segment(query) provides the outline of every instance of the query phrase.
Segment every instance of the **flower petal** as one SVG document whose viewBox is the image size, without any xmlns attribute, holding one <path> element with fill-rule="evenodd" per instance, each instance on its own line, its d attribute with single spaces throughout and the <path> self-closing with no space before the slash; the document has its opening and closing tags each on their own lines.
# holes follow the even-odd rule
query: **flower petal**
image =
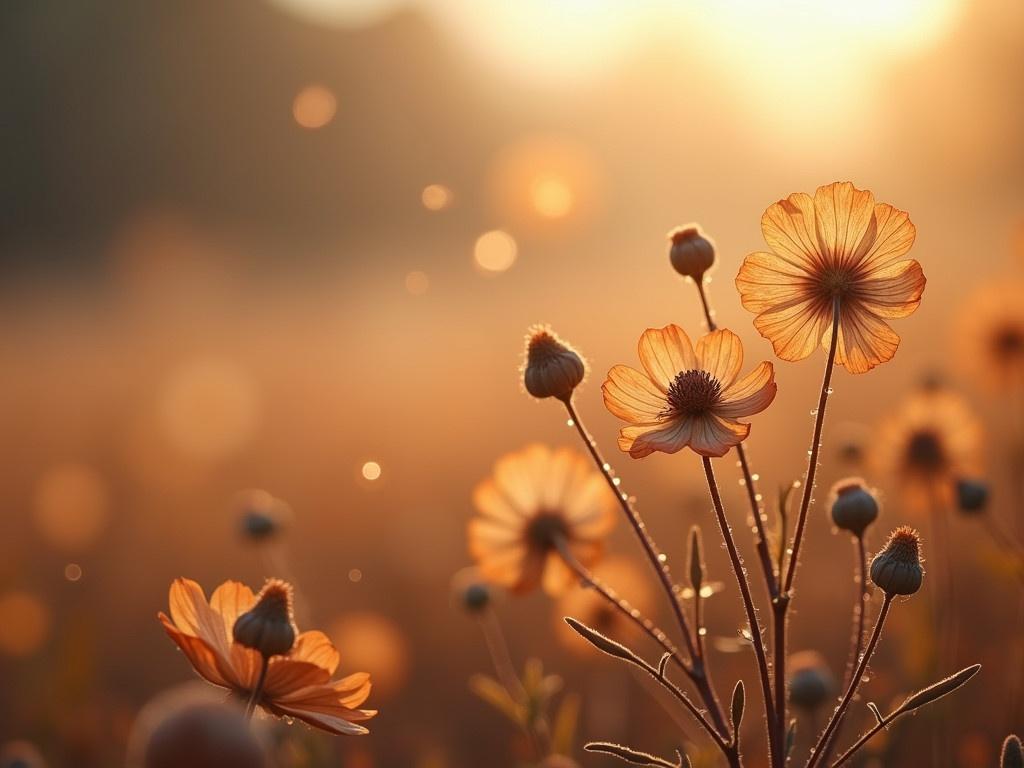
<svg viewBox="0 0 1024 768">
<path fill-rule="evenodd" d="M 311 630 L 299 634 L 289 657 L 292 661 L 301 661 L 314 664 L 326 670 L 329 675 L 334 674 L 338 666 L 340 659 L 338 651 L 325 633 L 317 630 Z"/>
<path fill-rule="evenodd" d="M 699 340 L 696 346 L 696 354 L 698 367 L 710 374 L 717 380 L 723 389 L 728 388 L 735 380 L 742 366 L 743 358 L 743 349 L 741 340 L 735 333 L 726 329 L 720 329 L 708 333 Z"/>
<path fill-rule="evenodd" d="M 665 393 L 652 380 L 650 376 L 624 365 L 616 365 L 609 371 L 607 379 L 602 386 L 602 391 L 606 408 L 614 415 L 623 420 L 635 423 L 654 421 L 667 406 Z"/>
<path fill-rule="evenodd" d="M 728 450 L 741 442 L 749 433 L 751 425 L 719 418 L 711 414 L 693 420 L 691 446 L 694 451 L 703 456 L 714 457 L 720 457 L 726 454 Z"/>
<path fill-rule="evenodd" d="M 506 456 L 499 460 L 495 466 L 494 481 L 499 489 L 521 513 L 530 513 L 536 509 L 538 496 L 551 454 L 550 449 L 540 444 L 533 444 L 518 453 Z"/>
<path fill-rule="evenodd" d="M 871 271 L 884 268 L 902 259 L 912 246 L 916 237 L 916 229 L 906 212 L 880 202 L 874 207 L 875 238 L 857 263 L 862 270 Z"/>
<path fill-rule="evenodd" d="M 842 309 L 841 314 L 836 363 L 844 366 L 851 373 L 864 373 L 893 357 L 899 344 L 900 338 L 882 318 L 862 308 Z M 823 344 L 829 344 L 829 338 L 823 338 Z M 830 337 L 831 331 L 831 322 L 826 335 Z"/>
<path fill-rule="evenodd" d="M 632 458 L 643 458 L 656 451 L 667 453 L 676 453 L 689 443 L 693 420 L 690 417 L 652 424 L 627 426 L 621 429 L 618 444 L 621 450 L 628 452 Z"/>
<path fill-rule="evenodd" d="M 264 694 L 268 699 L 275 700 L 282 699 L 295 692 L 310 686 L 317 686 L 326 684 L 330 678 L 330 673 L 325 669 L 317 664 L 304 661 L 298 661 L 288 657 L 274 657 L 269 666 L 264 686 Z"/>
<path fill-rule="evenodd" d="M 639 357 L 644 368 L 656 384 L 666 392 L 678 373 L 696 368 L 696 360 L 690 339 L 682 328 L 673 323 L 661 329 L 648 329 L 642 334 L 638 346 Z"/>
<path fill-rule="evenodd" d="M 745 377 L 723 392 L 721 404 L 714 409 L 715 414 L 724 418 L 737 418 L 753 415 L 766 409 L 776 397 L 777 386 L 774 380 L 773 365 L 769 362 L 763 362 Z"/>
<path fill-rule="evenodd" d="M 797 361 L 808 357 L 820 343 L 823 324 L 830 324 L 831 314 L 831 307 L 823 308 L 816 298 L 794 305 L 760 314 L 755 318 L 754 325 L 761 335 L 770 341 L 777 356 L 788 361 Z"/>
<path fill-rule="evenodd" d="M 174 623 L 183 633 L 198 637 L 204 640 L 224 659 L 230 658 L 231 635 L 220 615 L 210 606 L 200 585 L 194 581 L 180 577 L 171 584 L 169 595 L 170 615 Z"/>
<path fill-rule="evenodd" d="M 220 658 L 214 649 L 209 646 L 203 639 L 180 631 L 166 614 L 160 613 L 158 617 L 162 623 L 167 634 L 182 651 L 198 674 L 214 685 L 225 688 L 234 688 L 234 680 L 230 679 L 231 675 L 225 674 L 226 661 Z"/>
<path fill-rule="evenodd" d="M 808 288 L 809 274 L 804 268 L 795 266 L 773 253 L 758 252 L 747 255 L 735 280 L 735 284 L 740 294 L 743 308 L 756 313 L 777 309 L 807 300 L 811 295 Z"/>
<path fill-rule="evenodd" d="M 914 312 L 920 304 L 926 281 L 923 271 L 919 263 L 913 259 L 894 263 L 888 267 L 871 272 L 870 277 L 858 285 L 858 298 L 876 315 L 886 318 L 896 318 L 908 316 Z"/>
<path fill-rule="evenodd" d="M 210 605 L 213 610 L 220 615 L 224 628 L 226 638 L 233 638 L 233 627 L 239 616 L 249 610 L 255 603 L 256 599 L 254 593 L 248 586 L 236 581 L 226 581 L 216 588 L 211 597 Z"/>
<path fill-rule="evenodd" d="M 477 511 L 483 518 L 506 525 L 518 525 L 524 514 L 503 494 L 492 480 L 488 479 L 482 482 L 473 490 L 473 504 Z"/>
<path fill-rule="evenodd" d="M 566 589 L 572 585 L 576 577 L 574 573 L 557 552 L 549 552 L 546 557 L 546 561 L 544 565 L 542 584 L 544 590 L 549 596 L 556 597 L 564 593 Z"/>
<path fill-rule="evenodd" d="M 836 182 L 818 188 L 814 197 L 815 223 L 819 246 L 823 254 L 835 265 L 852 264 L 862 251 L 862 242 L 871 229 L 874 212 L 874 199 L 871 192 L 857 189 L 851 182 Z"/>
<path fill-rule="evenodd" d="M 815 225 L 814 199 L 804 193 L 794 193 L 787 198 L 770 205 L 763 214 L 761 223 L 764 239 L 774 253 L 791 266 L 809 271 L 822 262 Z"/>
</svg>

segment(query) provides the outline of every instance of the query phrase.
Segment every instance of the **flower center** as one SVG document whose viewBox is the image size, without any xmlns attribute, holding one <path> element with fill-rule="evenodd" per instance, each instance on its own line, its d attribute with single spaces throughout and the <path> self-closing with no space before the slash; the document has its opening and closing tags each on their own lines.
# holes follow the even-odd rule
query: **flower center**
<svg viewBox="0 0 1024 768">
<path fill-rule="evenodd" d="M 856 281 L 854 272 L 850 268 L 839 266 L 829 266 L 824 268 L 819 279 L 819 287 L 822 294 L 829 299 L 848 295 L 855 285 Z"/>
<path fill-rule="evenodd" d="M 996 357 L 1003 361 L 1007 361 L 1021 357 L 1024 352 L 1024 334 L 1019 328 L 1013 327 L 1006 327 L 999 330 L 995 335 L 992 342 Z"/>
<path fill-rule="evenodd" d="M 704 414 L 721 401 L 721 383 L 707 371 L 699 370 L 690 370 L 678 373 L 669 388 L 667 396 L 668 407 L 661 415 L 666 417 L 689 416 Z"/>
<path fill-rule="evenodd" d="M 907 462 L 911 467 L 928 472 L 939 472 L 945 465 L 945 454 L 940 440 L 937 435 L 930 431 L 923 430 L 912 435 L 907 445 L 906 454 Z"/>
<path fill-rule="evenodd" d="M 545 552 L 555 548 L 557 538 L 567 538 L 568 528 L 562 515 L 555 512 L 541 511 L 529 522 L 526 532 L 526 538 L 531 548 Z"/>
</svg>

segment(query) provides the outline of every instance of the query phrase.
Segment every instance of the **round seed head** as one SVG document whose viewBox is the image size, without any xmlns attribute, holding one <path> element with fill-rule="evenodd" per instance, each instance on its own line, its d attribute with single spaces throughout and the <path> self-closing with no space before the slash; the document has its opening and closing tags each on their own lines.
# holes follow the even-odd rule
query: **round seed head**
<svg viewBox="0 0 1024 768">
<path fill-rule="evenodd" d="M 256 605 L 237 619 L 233 628 L 233 635 L 235 642 L 258 651 L 266 658 L 287 654 L 293 647 L 297 634 L 292 611 L 292 586 L 278 579 L 268 579 L 257 598 Z"/>
<path fill-rule="evenodd" d="M 568 344 L 562 340 L 547 326 L 534 326 L 527 335 L 526 358 L 523 368 L 524 383 L 527 390 L 533 397 L 540 398 L 554 397 L 567 402 L 574 390 L 583 380 L 586 374 L 586 366 L 581 356 Z"/>
<path fill-rule="evenodd" d="M 989 487 L 984 481 L 960 478 L 956 482 L 956 491 L 959 510 L 964 514 L 969 516 L 983 513 L 987 507 L 989 498 Z"/>
<path fill-rule="evenodd" d="M 879 512 L 879 505 L 875 495 L 860 478 L 848 478 L 835 484 L 831 492 L 831 514 L 833 522 L 838 528 L 845 530 L 858 537 L 862 536 L 867 527 L 877 519 Z"/>
<path fill-rule="evenodd" d="M 698 225 L 692 224 L 674 229 L 668 236 L 670 243 L 670 260 L 673 267 L 678 273 L 699 282 L 706 271 L 712 267 L 715 261 L 715 249 L 713 241 L 704 234 Z"/>
<path fill-rule="evenodd" d="M 904 526 L 893 531 L 885 546 L 873 559 L 870 568 L 871 581 L 890 597 L 897 595 L 910 595 L 915 593 L 921 588 L 924 572 L 921 564 L 920 549 L 920 536 L 914 529 Z"/>
</svg>

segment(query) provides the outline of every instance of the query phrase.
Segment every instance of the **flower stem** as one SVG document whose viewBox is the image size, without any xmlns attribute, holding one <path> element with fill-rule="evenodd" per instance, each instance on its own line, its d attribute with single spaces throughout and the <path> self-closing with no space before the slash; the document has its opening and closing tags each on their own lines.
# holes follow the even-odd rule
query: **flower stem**
<svg viewBox="0 0 1024 768">
<path fill-rule="evenodd" d="M 729 733 L 722 707 L 715 690 L 699 644 L 695 640 L 665 558 L 648 532 L 644 522 L 616 481 L 609 464 L 603 459 L 594 441 L 580 419 L 570 398 L 563 401 L 571 421 L 599 470 L 611 489 L 641 544 L 648 560 L 655 571 L 669 601 L 683 637 L 689 663 L 684 664 L 684 670 L 699 692 L 708 709 L 717 729 L 722 733 Z"/>
<path fill-rule="evenodd" d="M 262 693 L 268 671 L 270 657 L 261 654 L 261 666 L 255 686 L 251 692 L 245 708 L 245 717 L 250 720 Z"/>
<path fill-rule="evenodd" d="M 886 594 L 865 651 L 861 657 L 854 673 L 850 680 L 840 704 L 833 713 L 825 730 L 819 738 L 812 752 L 807 768 L 814 768 L 824 756 L 823 746 L 830 739 L 849 706 L 857 690 L 880 638 L 883 627 L 893 599 L 892 595 Z"/>
<path fill-rule="evenodd" d="M 845 752 L 832 764 L 832 768 L 836 768 L 846 762 L 875 735 L 880 731 L 886 728 L 895 718 L 887 718 L 875 723 L 875 725 L 866 732 Z"/>
<path fill-rule="evenodd" d="M 775 724 L 777 716 L 772 701 L 771 683 L 764 643 L 745 571 L 729 526 L 710 458 L 703 455 L 702 460 L 705 474 L 720 530 L 730 558 L 732 567 L 741 595 L 757 662 L 768 726 L 769 753 L 772 757 L 771 765 L 781 768 L 776 756 L 780 754 L 776 745 L 777 736 Z"/>
</svg>

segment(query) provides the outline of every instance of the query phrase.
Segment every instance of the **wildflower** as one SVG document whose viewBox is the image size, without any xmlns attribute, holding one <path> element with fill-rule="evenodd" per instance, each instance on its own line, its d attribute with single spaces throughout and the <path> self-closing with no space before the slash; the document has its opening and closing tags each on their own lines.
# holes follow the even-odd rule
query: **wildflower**
<svg viewBox="0 0 1024 768">
<path fill-rule="evenodd" d="M 791 673 L 788 682 L 789 701 L 792 705 L 807 712 L 812 712 L 834 697 L 838 690 L 838 685 L 835 677 L 822 656 L 813 650 L 794 653 L 790 658 L 788 664 Z"/>
<path fill-rule="evenodd" d="M 618 444 L 634 458 L 642 458 L 656 451 L 674 453 L 687 446 L 703 456 L 721 456 L 748 436 L 751 425 L 737 420 L 764 410 L 774 399 L 777 388 L 771 363 L 763 362 L 744 378 L 737 380 L 743 361 L 742 343 L 737 335 L 727 330 L 716 330 L 701 338 L 694 349 L 687 334 L 675 324 L 661 329 L 647 329 L 640 338 L 638 349 L 644 373 L 623 365 L 612 367 L 602 388 L 606 407 L 612 413 L 630 424 L 621 429 Z"/>
<path fill-rule="evenodd" d="M 906 212 L 874 200 L 871 192 L 857 189 L 850 182 L 837 182 L 818 188 L 814 196 L 797 192 L 767 208 L 762 218 L 762 233 L 771 251 L 748 254 L 735 281 L 744 307 L 755 314 L 755 328 L 772 343 L 777 356 L 791 362 L 808 357 L 818 345 L 829 346 L 835 301 L 839 303 L 839 325 L 836 361 L 853 373 L 863 373 L 893 357 L 900 340 L 886 320 L 911 315 L 919 305 L 926 281 L 919 263 L 906 257 L 917 233 Z"/>
<path fill-rule="evenodd" d="M 549 594 L 559 594 L 573 581 L 573 573 L 563 561 L 558 550 L 563 545 L 583 566 L 591 567 L 603 553 L 603 542 L 614 523 L 614 498 L 609 492 L 602 475 L 592 470 L 584 457 L 569 449 L 555 450 L 536 443 L 497 461 L 492 477 L 477 486 L 472 497 L 478 514 L 468 524 L 469 551 L 485 579 L 518 592 L 528 591 L 541 584 Z"/>
<path fill-rule="evenodd" d="M 969 296 L 960 309 L 954 328 L 955 359 L 961 362 L 964 370 L 973 378 L 978 380 L 991 391 L 1006 391 L 1024 386 L 1024 306 L 1019 298 L 1024 294 L 1024 282 L 1019 279 L 1005 280 L 982 286 Z"/>
<path fill-rule="evenodd" d="M 670 243 L 670 260 L 673 267 L 679 274 L 691 278 L 699 283 L 703 278 L 704 273 L 713 266 L 715 259 L 715 249 L 714 242 L 704 234 L 698 225 L 694 224 L 672 230 L 668 236 Z"/>
<path fill-rule="evenodd" d="M 536 398 L 555 397 L 563 401 L 568 401 L 576 387 L 583 381 L 586 373 L 586 366 L 581 356 L 571 347 L 546 326 L 536 326 L 531 328 L 527 336 L 526 359 L 523 368 L 524 384 L 528 392 Z"/>
<path fill-rule="evenodd" d="M 563 620 L 563 616 L 570 616 L 608 636 L 616 638 L 626 636 L 635 630 L 635 625 L 619 610 L 593 589 L 581 587 L 566 592 L 556 604 L 555 623 L 559 638 L 569 650 L 576 652 L 583 651 L 589 655 L 593 646 L 580 642 L 577 633 L 570 629 Z M 630 608 L 645 616 L 650 614 L 654 606 L 650 583 L 631 560 L 620 557 L 609 557 L 594 568 L 593 575 L 616 594 L 627 600 Z"/>
<path fill-rule="evenodd" d="M 989 496 L 989 488 L 987 484 L 978 480 L 959 478 L 956 482 L 956 492 L 959 510 L 966 515 L 976 515 L 984 512 L 988 504 Z"/>
<path fill-rule="evenodd" d="M 954 479 L 960 476 L 970 476 L 978 471 L 982 433 L 980 425 L 962 398 L 947 390 L 916 393 L 906 400 L 900 408 L 880 425 L 876 442 L 872 447 L 872 460 L 879 472 L 889 472 L 901 490 L 905 507 L 921 511 L 938 506 L 949 507 L 954 503 Z"/>
<path fill-rule="evenodd" d="M 867 488 L 863 480 L 859 478 L 847 478 L 836 483 L 831 490 L 831 515 L 835 526 L 860 538 L 868 526 L 877 519 L 879 512 L 878 502 L 873 492 Z"/>
<path fill-rule="evenodd" d="M 229 690 L 245 701 L 257 693 L 255 704 L 279 717 L 293 717 L 326 731 L 339 734 L 363 734 L 367 728 L 357 724 L 374 716 L 376 711 L 358 708 L 367 698 L 371 688 L 368 674 L 359 673 L 336 680 L 331 679 L 339 664 L 339 654 L 325 635 L 316 630 L 299 633 L 288 653 L 269 658 L 264 683 L 259 685 L 262 660 L 260 652 L 234 640 L 233 630 L 239 618 L 257 605 L 257 597 L 247 586 L 233 581 L 226 582 L 216 589 L 208 602 L 201 587 L 189 579 L 176 579 L 170 587 L 170 617 L 161 612 L 159 617 L 167 633 L 185 654 L 199 675 L 212 684 Z"/>
<path fill-rule="evenodd" d="M 904 526 L 893 531 L 883 549 L 875 556 L 870 565 L 871 581 L 890 597 L 896 595 L 911 595 L 918 591 L 922 583 L 924 572 L 921 563 L 919 534 L 914 529 Z"/>
</svg>

